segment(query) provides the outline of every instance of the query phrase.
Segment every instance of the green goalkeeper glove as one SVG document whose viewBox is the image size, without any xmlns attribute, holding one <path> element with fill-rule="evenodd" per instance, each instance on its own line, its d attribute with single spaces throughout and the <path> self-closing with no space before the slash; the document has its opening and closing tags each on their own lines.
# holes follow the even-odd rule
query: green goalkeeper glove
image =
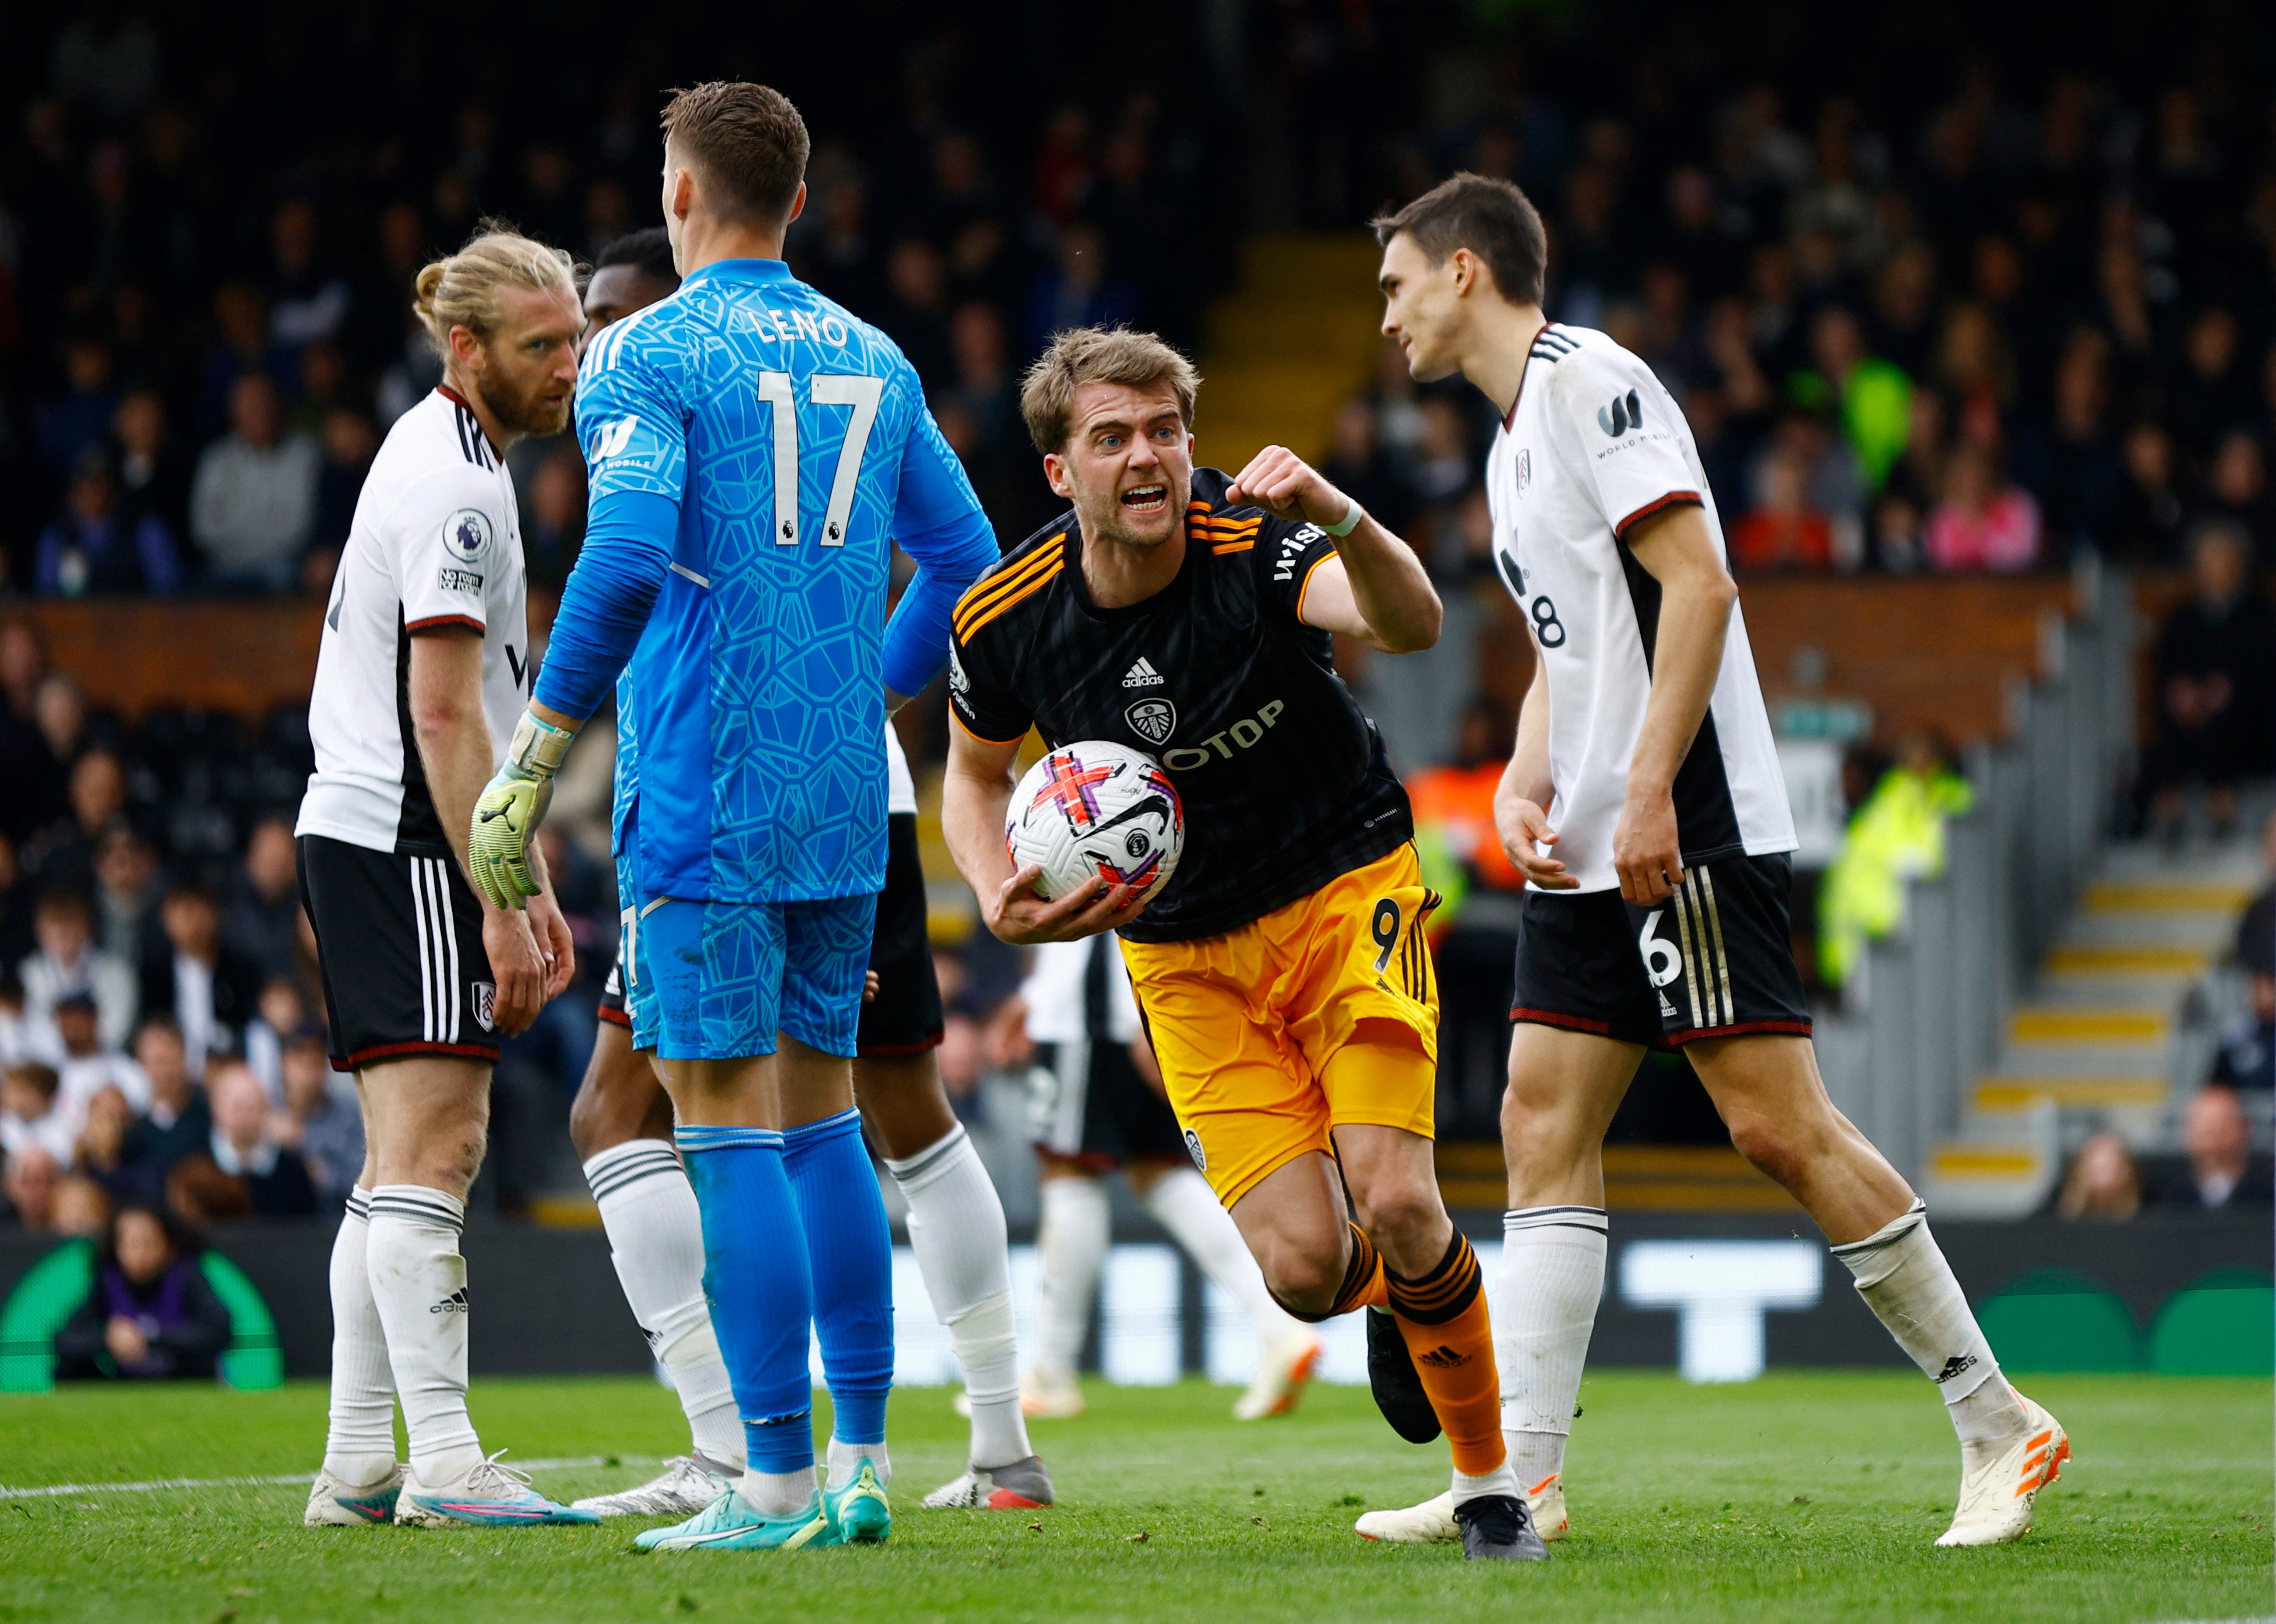
<svg viewBox="0 0 2276 1624">
<path fill-rule="evenodd" d="M 553 779 L 575 734 L 550 725 L 526 711 L 517 726 L 506 758 L 477 801 L 468 839 L 468 867 L 478 891 L 494 907 L 520 909 L 541 890 L 529 863 L 529 846 L 550 804 Z"/>
</svg>

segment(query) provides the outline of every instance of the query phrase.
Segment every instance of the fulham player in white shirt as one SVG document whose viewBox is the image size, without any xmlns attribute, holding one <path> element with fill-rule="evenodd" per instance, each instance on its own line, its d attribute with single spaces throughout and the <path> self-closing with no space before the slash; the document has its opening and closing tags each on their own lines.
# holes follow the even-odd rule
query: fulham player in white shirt
<svg viewBox="0 0 2276 1624">
<path fill-rule="evenodd" d="M 531 680 L 521 537 L 505 447 L 520 436 L 558 433 L 568 419 L 582 316 L 569 256 L 507 230 L 488 229 L 417 277 L 415 309 L 444 360 L 444 383 L 395 422 L 367 475 L 326 612 L 309 721 L 316 763 L 297 823 L 302 893 L 317 939 L 335 1068 L 354 1072 L 369 1148 L 331 1256 L 332 1389 L 326 1454 L 305 1514 L 309 1525 L 398 1522 L 511 1527 L 597 1519 L 547 1500 L 482 1451 L 466 1408 L 468 1279 L 459 1246 L 466 1199 L 485 1150 L 489 1075 L 503 1038 L 526 1028 L 574 969 L 570 933 L 548 889 L 524 911 L 484 907 L 462 872 L 474 805 L 506 748 Z M 391 1408 L 399 1394 L 409 1439 L 408 1473 L 396 1460 Z"/>
<path fill-rule="evenodd" d="M 1514 752 L 1497 799 L 1497 822 L 1511 859 L 1526 875 L 1503 1129 L 1510 1196 L 1499 1299 L 1492 1306 L 1510 1452 L 1545 1538 L 1566 1529 L 1562 1460 L 1605 1266 L 1602 1138 L 1648 1046 L 1680 1046 L 1748 1159 L 1788 1188 L 1825 1233 L 1867 1304 L 1939 1390 L 1962 1446 L 1961 1502 L 1941 1544 L 2004 1544 L 2029 1531 L 2033 1502 L 2069 1451 L 2060 1425 L 2007 1383 L 1906 1181 L 1829 1100 L 1817 1069 L 1803 989 L 1787 943 L 1792 822 L 1711 494 L 1682 413 L 1647 366 L 1603 333 L 1544 318 L 1544 232 L 1533 206 L 1509 183 L 1460 174 L 1377 224 L 1385 321 L 1418 380 L 1468 376 L 1504 414 L 1487 469 L 1497 569 L 1526 614 L 1536 657 Z M 1363 1536 L 1408 1540 L 1453 1537 L 1450 1507 L 1429 1504 L 1361 1519 Z"/>
</svg>

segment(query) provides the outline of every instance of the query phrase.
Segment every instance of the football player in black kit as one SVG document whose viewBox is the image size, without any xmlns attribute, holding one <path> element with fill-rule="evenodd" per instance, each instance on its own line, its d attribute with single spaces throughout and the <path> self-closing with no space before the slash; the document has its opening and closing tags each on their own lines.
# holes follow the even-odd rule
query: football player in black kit
<svg viewBox="0 0 2276 1624">
<path fill-rule="evenodd" d="M 1504 1451 L 1490 1324 L 1475 1254 L 1444 1211 L 1432 1157 L 1436 1006 L 1422 925 L 1438 899 L 1422 883 L 1407 803 L 1375 730 L 1333 670 L 1331 633 L 1396 654 L 1435 643 L 1442 607 L 1415 552 L 1290 451 L 1268 447 L 1236 477 L 1191 465 L 1196 377 L 1187 360 L 1151 334 L 1092 329 L 1059 333 L 1024 380 L 1022 412 L 1052 488 L 1074 506 L 975 584 L 952 617 L 951 753 L 944 790 L 944 831 L 993 932 L 1014 945 L 1069 939 L 1115 928 L 1187 1150 L 1228 1209 L 1282 1305 L 1309 1321 L 1369 1307 L 1371 1373 L 1387 1418 L 1416 1442 L 1446 1430 L 1453 1448 L 1455 1513 L 1470 1557 L 1544 1556 Z M 1049 903 L 1033 892 L 1036 868 L 1014 871 L 1003 835 L 1016 755 L 1031 725 L 1051 744 L 1107 740 L 1154 755 L 1174 780 L 1187 808 L 1186 847 L 1174 877 L 1149 904 L 1096 882 Z"/>
</svg>

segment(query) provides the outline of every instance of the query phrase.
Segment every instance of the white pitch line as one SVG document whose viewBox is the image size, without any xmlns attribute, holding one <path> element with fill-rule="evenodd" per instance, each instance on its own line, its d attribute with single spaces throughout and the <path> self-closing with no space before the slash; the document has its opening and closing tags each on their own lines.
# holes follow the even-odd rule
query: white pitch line
<svg viewBox="0 0 2276 1624">
<path fill-rule="evenodd" d="M 203 1478 L 173 1478 L 106 1484 L 80 1484 L 24 1487 L 0 1486 L 0 1500 L 94 1494 L 232 1487 L 302 1485 L 313 1483 L 315 1474 L 292 1474 Z M 656 1464 L 660 1458 L 640 1456 L 587 1456 L 503 1462 L 515 1469 L 529 1472 L 598 1468 L 611 1464 Z"/>
</svg>

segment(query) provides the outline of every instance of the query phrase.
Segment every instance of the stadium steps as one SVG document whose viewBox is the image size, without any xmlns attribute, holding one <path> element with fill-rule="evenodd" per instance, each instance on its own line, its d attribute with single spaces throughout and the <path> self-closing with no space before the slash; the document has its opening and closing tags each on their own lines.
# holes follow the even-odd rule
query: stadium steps
<svg viewBox="0 0 2276 1624">
<path fill-rule="evenodd" d="M 1335 413 L 1344 400 L 1369 383 L 1380 346 L 1381 301 L 1375 286 L 1380 252 L 1369 234 L 1286 233 L 1260 234 L 1242 247 L 1240 281 L 1210 311 L 1200 367 L 1204 377 L 1196 421 L 1197 460 L 1233 474 L 1266 444 L 1285 444 L 1309 459 L 1323 459 L 1331 446 Z"/>
<path fill-rule="evenodd" d="M 2221 955 L 2259 878 L 2254 843 L 2242 837 L 2178 856 L 2146 841 L 2113 846 L 2042 968 L 2028 1000 L 2012 1013 L 1999 1062 L 1969 1093 L 1956 1135 L 1938 1148 L 1928 1168 L 1927 1197 L 1939 1212 L 1984 1218 L 2020 1217 L 2045 1204 L 2060 1180 L 2064 1147 L 2096 1129 L 2114 1132 L 2139 1149 L 2158 1146 L 2168 1137 L 2178 1104 L 2197 1083 L 2205 1059 L 2189 1018 L 2194 991 Z"/>
<path fill-rule="evenodd" d="M 1788 1193 L 1727 1146 L 1685 1147 L 1608 1145 L 1603 1150 L 1607 1208 L 1630 1211 L 1797 1212 L 1801 1210 Z M 1443 1196 L 1448 1206 L 1502 1210 L 1506 1205 L 1506 1180 L 1501 1145 L 1491 1142 L 1441 1142 L 1437 1148 L 1437 1165 Z"/>
</svg>

